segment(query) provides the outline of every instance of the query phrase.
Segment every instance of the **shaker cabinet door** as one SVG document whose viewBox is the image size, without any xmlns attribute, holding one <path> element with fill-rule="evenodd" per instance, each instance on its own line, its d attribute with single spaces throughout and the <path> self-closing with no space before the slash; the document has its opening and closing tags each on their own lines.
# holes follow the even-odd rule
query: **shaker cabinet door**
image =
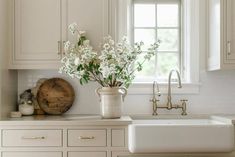
<svg viewBox="0 0 235 157">
<path fill-rule="evenodd" d="M 62 4 L 63 0 L 15 0 L 14 3 L 14 49 L 14 53 L 12 56 L 13 64 L 17 65 L 18 64 L 23 67 L 34 68 L 37 64 L 38 66 L 47 67 L 46 66 L 50 68 L 51 64 L 58 64 L 61 58 L 62 54 L 62 20 L 61 16 L 62 12 Z"/>
<path fill-rule="evenodd" d="M 89 151 L 91 152 L 68 152 L 68 157 L 107 157 L 107 153 L 105 152 L 100 151 L 102 152 L 95 152 Z"/>
<path fill-rule="evenodd" d="M 109 5 L 108 0 L 68 0 L 67 5 L 68 6 L 67 10 L 67 25 L 71 24 L 71 23 L 75 22 L 77 23 L 80 30 L 82 30 L 86 31 L 87 38 L 91 41 L 91 45 L 97 50 L 99 47 L 104 35 L 105 37 L 108 33 L 108 3 Z M 73 37 L 68 32 L 68 39 L 72 39 Z"/>
<path fill-rule="evenodd" d="M 227 44 L 226 57 L 225 55 L 226 59 L 226 62 L 229 63 L 235 63 L 235 1 L 233 0 L 227 0 L 226 2 L 227 4 L 225 5 L 226 9 L 225 8 L 227 15 Z"/>
<path fill-rule="evenodd" d="M 33 157 L 31 156 L 36 157 L 62 157 L 62 152 L 2 152 L 2 157 Z"/>
<path fill-rule="evenodd" d="M 233 0 L 208 0 L 208 9 L 207 7 L 208 13 L 208 24 L 207 22 L 208 28 L 208 52 L 207 57 L 208 61 L 208 70 L 211 71 L 218 70 L 231 69 L 235 69 L 235 1 Z"/>
</svg>

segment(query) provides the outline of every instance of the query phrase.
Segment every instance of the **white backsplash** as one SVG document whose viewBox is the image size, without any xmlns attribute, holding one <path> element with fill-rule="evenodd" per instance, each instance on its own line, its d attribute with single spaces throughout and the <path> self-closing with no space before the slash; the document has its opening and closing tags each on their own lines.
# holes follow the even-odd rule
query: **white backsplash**
<svg viewBox="0 0 235 157">
<path fill-rule="evenodd" d="M 187 107 L 187 111 L 190 113 L 199 114 L 211 114 L 218 113 L 235 114 L 235 70 L 231 71 L 201 72 L 200 77 L 201 86 L 200 87 L 200 93 L 191 95 L 187 94 L 183 95 L 173 95 L 173 101 L 185 98 L 189 100 Z M 60 74 L 56 71 L 42 70 L 19 70 L 18 73 L 18 94 L 23 92 L 25 89 L 32 88 L 35 84 L 39 78 L 44 78 L 61 77 L 65 79 L 70 82 L 73 86 L 75 90 L 76 94 L 76 98 L 74 103 L 72 107 L 66 114 L 99 114 L 99 105 L 98 98 L 94 91 L 98 86 L 94 83 L 89 84 L 81 86 L 77 80 L 68 78 L 68 77 Z M 149 100 L 153 95 L 127 95 L 123 108 L 124 114 L 151 114 L 152 110 L 152 106 Z M 159 113 L 169 113 L 180 112 L 178 111 L 173 111 L 159 110 Z M 163 101 L 166 100 L 166 94 L 161 97 L 161 102 L 165 102 Z"/>
</svg>

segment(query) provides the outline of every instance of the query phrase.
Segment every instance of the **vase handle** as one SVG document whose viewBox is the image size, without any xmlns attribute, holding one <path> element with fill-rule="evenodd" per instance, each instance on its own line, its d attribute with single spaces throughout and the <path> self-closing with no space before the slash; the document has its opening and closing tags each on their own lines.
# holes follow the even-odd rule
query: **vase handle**
<svg viewBox="0 0 235 157">
<path fill-rule="evenodd" d="M 99 101 L 101 102 L 100 91 L 101 88 L 102 90 L 102 87 L 100 87 L 96 89 L 95 92 L 99 97 Z"/>
<path fill-rule="evenodd" d="M 127 93 L 127 89 L 124 87 L 120 87 L 120 91 L 121 89 L 123 93 L 122 93 L 123 95 L 122 100 L 123 98 L 123 102 L 125 97 L 126 97 Z"/>
</svg>

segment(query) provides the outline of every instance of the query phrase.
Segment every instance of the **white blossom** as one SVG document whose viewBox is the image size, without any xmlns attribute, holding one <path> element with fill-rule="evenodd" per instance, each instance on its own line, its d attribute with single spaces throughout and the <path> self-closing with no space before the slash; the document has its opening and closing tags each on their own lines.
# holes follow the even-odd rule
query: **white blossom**
<svg viewBox="0 0 235 157">
<path fill-rule="evenodd" d="M 111 47 L 110 46 L 108 43 L 105 43 L 103 46 L 104 49 L 107 50 Z"/>
<path fill-rule="evenodd" d="M 139 71 L 143 68 L 138 63 L 135 67 L 137 56 L 144 53 L 141 49 L 144 43 L 143 42 L 137 43 L 133 46 L 128 43 L 127 37 L 123 37 L 121 41 L 117 43 L 115 43 L 111 36 L 104 37 L 104 41 L 99 52 L 94 51 L 91 45 L 90 46 L 90 41 L 86 39 L 85 34 L 87 32 L 78 30 L 78 27 L 76 23 L 72 23 L 69 27 L 70 32 L 73 34 L 77 33 L 77 41 L 73 42 L 67 41 L 64 46 L 66 54 L 61 60 L 62 66 L 59 70 L 60 73 L 64 73 L 69 75 L 70 77 L 79 79 L 81 81 L 86 81 L 85 84 L 89 81 L 95 81 L 99 82 L 103 86 L 122 86 L 120 85 L 128 86 L 135 77 L 135 71 Z M 150 60 L 151 57 L 155 55 L 155 52 L 158 47 L 158 43 L 154 43 L 148 50 L 144 56 L 144 60 Z M 82 38 L 83 43 L 80 43 Z M 101 78 L 98 81 L 97 78 Z"/>
<path fill-rule="evenodd" d="M 86 32 L 87 31 L 79 31 L 80 36 L 85 36 Z"/>
<path fill-rule="evenodd" d="M 73 22 L 75 23 L 70 24 L 68 27 L 68 28 L 73 35 L 76 34 L 74 33 L 78 31 L 78 27 L 77 23 Z"/>
<path fill-rule="evenodd" d="M 69 52 L 70 46 L 70 41 L 66 41 L 68 42 L 65 42 L 64 46 L 64 50 L 66 53 Z"/>
<path fill-rule="evenodd" d="M 80 63 L 80 58 L 78 56 L 76 59 L 75 57 L 74 63 L 77 67 Z"/>
</svg>

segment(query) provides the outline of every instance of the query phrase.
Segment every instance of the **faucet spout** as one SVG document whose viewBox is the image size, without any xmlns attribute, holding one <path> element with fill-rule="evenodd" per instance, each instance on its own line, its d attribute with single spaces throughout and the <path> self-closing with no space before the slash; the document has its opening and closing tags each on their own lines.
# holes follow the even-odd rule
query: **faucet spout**
<svg viewBox="0 0 235 157">
<path fill-rule="evenodd" d="M 159 86 L 157 81 L 154 81 L 153 84 L 153 96 L 155 99 L 156 95 L 156 91 L 155 90 L 157 85 L 157 96 L 161 96 L 160 89 L 159 91 Z"/>
<path fill-rule="evenodd" d="M 171 81 L 172 73 L 175 72 L 176 72 L 178 80 L 178 88 L 182 88 L 181 80 L 179 71 L 177 70 L 171 70 L 169 74 L 168 81 L 168 89 L 167 104 L 167 108 L 168 110 L 172 109 L 171 93 Z"/>
</svg>

